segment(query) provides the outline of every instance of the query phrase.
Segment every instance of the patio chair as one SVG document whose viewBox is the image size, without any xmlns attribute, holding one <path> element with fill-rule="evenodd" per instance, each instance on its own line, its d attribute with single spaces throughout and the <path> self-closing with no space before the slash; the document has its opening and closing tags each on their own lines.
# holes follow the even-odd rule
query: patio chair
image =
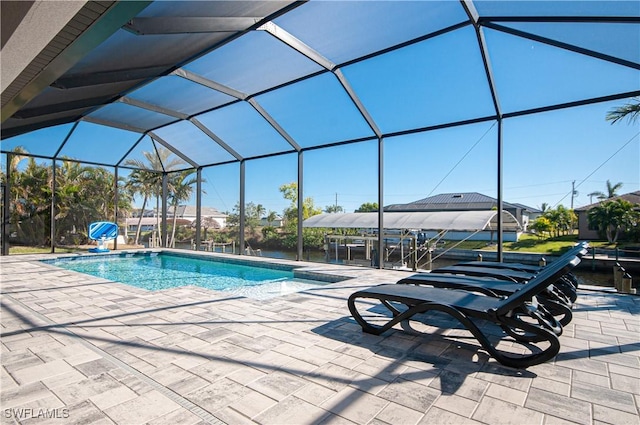
<svg viewBox="0 0 640 425">
<path fill-rule="evenodd" d="M 452 266 L 438 268 L 437 270 L 444 273 L 449 272 L 461 272 L 468 275 L 485 275 L 495 270 L 508 270 L 525 274 L 512 274 L 509 279 L 520 281 L 519 279 L 528 280 L 526 273 L 532 275 L 540 271 L 544 266 L 516 263 L 488 261 L 469 261 L 458 263 Z M 554 261 L 565 261 L 575 256 L 581 258 L 588 253 L 589 242 L 583 241 L 575 245 L 560 256 Z M 579 286 L 578 280 L 570 271 L 562 277 L 563 285 L 568 284 L 575 289 Z M 468 269 L 472 267 L 476 269 Z"/>
<path fill-rule="evenodd" d="M 493 277 L 479 277 L 460 275 L 437 274 L 427 273 L 420 273 L 398 280 L 397 284 L 425 285 L 439 288 L 463 290 L 482 294 L 488 296 L 503 298 L 512 294 L 522 289 L 522 283 L 518 283 L 497 279 Z M 539 301 L 549 312 L 555 316 L 561 325 L 565 326 L 570 323 L 573 317 L 572 310 L 572 302 L 566 296 L 552 284 L 542 290 L 537 296 Z"/>
<path fill-rule="evenodd" d="M 379 335 L 401 322 L 413 320 L 415 315 L 431 311 L 439 311 L 448 314 L 459 321 L 465 328 L 469 330 L 487 352 L 499 362 L 507 366 L 522 368 L 542 363 L 554 357 L 559 351 L 558 328 L 561 326 L 554 316 L 536 303 L 536 296 L 560 276 L 580 261 L 576 256 L 569 264 L 551 263 L 517 291 L 503 299 L 483 295 L 467 291 L 412 285 L 384 284 L 356 291 L 348 298 L 348 309 L 364 332 Z M 498 348 L 484 331 L 485 327 L 483 321 L 491 323 L 499 327 L 517 343 L 528 349 L 530 353 L 518 354 L 507 352 Z M 382 325 L 371 324 L 359 313 L 356 302 L 370 300 L 377 300 L 391 312 L 392 316 Z M 404 305 L 405 309 L 397 308 Z"/>
<path fill-rule="evenodd" d="M 398 283 L 428 284 L 429 281 L 437 282 L 437 275 L 454 276 L 464 276 L 470 278 L 478 277 L 484 279 L 491 278 L 499 282 L 488 282 L 483 284 L 487 289 L 502 295 L 507 295 L 517 288 L 500 281 L 515 283 L 525 283 L 547 266 L 534 266 L 515 263 L 489 262 L 467 262 L 438 268 L 428 273 L 423 273 L 412 276 L 406 282 L 402 281 Z M 546 293 L 550 300 L 564 304 L 570 308 L 577 298 L 577 280 L 569 270 L 555 281 Z M 585 241 L 578 244 L 554 261 L 567 264 L 575 257 L 580 258 L 586 254 L 588 245 Z M 443 283 L 432 286 L 446 287 L 455 287 L 455 279 L 439 279 Z M 563 325 L 569 323 L 565 317 Z M 483 285 L 482 281 L 478 284 Z"/>
</svg>

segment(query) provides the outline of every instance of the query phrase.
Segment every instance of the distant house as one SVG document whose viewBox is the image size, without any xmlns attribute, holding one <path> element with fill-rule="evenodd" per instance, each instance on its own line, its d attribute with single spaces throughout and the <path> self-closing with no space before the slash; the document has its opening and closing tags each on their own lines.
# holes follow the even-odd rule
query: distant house
<svg viewBox="0 0 640 425">
<path fill-rule="evenodd" d="M 606 201 L 619 199 L 623 199 L 637 205 L 640 209 L 640 191 L 635 191 L 591 204 L 578 208 L 574 209 L 574 211 L 577 215 L 578 219 L 578 238 L 582 240 L 591 240 L 599 238 L 598 230 L 590 227 L 588 220 L 588 211 L 592 208 L 599 205 L 601 202 Z"/>
<path fill-rule="evenodd" d="M 260 226 L 282 227 L 284 226 L 284 219 L 280 216 L 276 216 L 274 220 L 270 221 L 269 222 L 267 217 L 265 217 L 261 218 L 260 222 Z"/>
<path fill-rule="evenodd" d="M 143 232 L 150 231 L 154 230 L 156 225 L 157 219 L 154 217 L 149 217 L 145 216 L 141 219 L 138 217 L 127 218 L 126 221 L 127 231 L 132 232 L 136 232 L 138 227 L 138 223 L 140 222 L 141 231 Z"/>
<path fill-rule="evenodd" d="M 497 199 L 475 192 L 467 192 L 463 193 L 458 192 L 454 193 L 445 193 L 432 196 L 412 202 L 404 204 L 393 204 L 384 207 L 384 211 L 393 212 L 424 212 L 447 211 L 480 211 L 493 210 L 497 209 Z M 531 220 L 542 213 L 541 211 L 521 204 L 515 204 L 503 202 L 503 209 L 514 216 L 524 231 L 526 231 L 528 225 Z M 504 235 L 506 239 L 518 240 L 519 234 L 509 235 Z"/>
<path fill-rule="evenodd" d="M 405 204 L 395 204 L 384 207 L 384 211 L 411 212 L 414 211 L 480 211 L 497 209 L 497 199 L 475 192 L 457 193 L 447 193 L 436 195 Z M 521 225 L 524 230 L 526 230 L 529 222 L 541 214 L 540 210 L 523 205 L 503 202 L 503 209 L 513 215 Z"/>
<path fill-rule="evenodd" d="M 201 214 L 202 220 L 213 225 L 210 227 L 223 229 L 225 227 L 228 215 L 220 212 L 215 208 L 211 207 L 201 207 Z M 193 226 L 195 224 L 196 216 L 196 206 L 182 205 L 177 208 L 176 214 L 178 218 L 190 220 Z M 168 213 L 173 217 L 173 211 L 171 208 Z"/>
<path fill-rule="evenodd" d="M 201 207 L 201 213 L 203 228 L 206 224 L 209 228 L 223 229 L 226 225 L 227 215 L 219 212 L 216 208 L 208 207 Z M 194 226 L 196 218 L 196 207 L 183 205 L 177 207 L 176 214 L 179 224 Z M 141 231 L 151 231 L 156 227 L 157 219 L 154 212 L 149 214 L 146 210 L 141 222 Z M 139 218 L 133 217 L 126 220 L 127 230 L 134 233 L 137 229 Z M 173 221 L 173 208 L 168 208 L 167 217 L 170 223 Z"/>
</svg>

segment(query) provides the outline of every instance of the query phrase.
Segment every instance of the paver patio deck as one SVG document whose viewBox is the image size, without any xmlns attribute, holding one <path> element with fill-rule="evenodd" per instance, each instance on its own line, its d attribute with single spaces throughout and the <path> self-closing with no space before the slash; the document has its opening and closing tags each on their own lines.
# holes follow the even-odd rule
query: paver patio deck
<svg viewBox="0 0 640 425">
<path fill-rule="evenodd" d="M 0 257 L 2 285 L 1 336 L 1 424 L 204 424 L 395 424 L 640 424 L 640 296 L 581 290 L 574 311 L 574 318 L 561 335 L 562 352 L 552 361 L 520 371 L 499 365 L 482 351 L 476 341 L 460 329 L 432 328 L 432 335 L 416 335 L 397 329 L 380 337 L 364 334 L 349 314 L 345 300 L 358 287 L 400 280 L 403 272 L 307 263 L 295 263 L 320 272 L 354 277 L 305 292 L 259 301 L 191 286 L 152 292 L 57 268 L 35 261 L 46 256 Z"/>
</svg>

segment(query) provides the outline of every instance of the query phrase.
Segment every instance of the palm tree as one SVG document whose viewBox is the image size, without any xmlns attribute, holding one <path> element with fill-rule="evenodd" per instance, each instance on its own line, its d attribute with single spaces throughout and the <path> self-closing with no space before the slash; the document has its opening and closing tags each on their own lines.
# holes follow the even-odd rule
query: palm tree
<svg viewBox="0 0 640 425">
<path fill-rule="evenodd" d="M 147 201 L 151 194 L 153 179 L 155 174 L 145 170 L 139 169 L 132 171 L 125 186 L 127 190 L 131 195 L 140 194 L 143 196 L 143 203 L 139 215 L 134 244 L 138 245 L 141 231 L 141 223 L 146 206 Z"/>
<path fill-rule="evenodd" d="M 624 105 L 616 107 L 612 109 L 607 113 L 606 118 L 607 121 L 611 121 L 611 124 L 613 124 L 624 119 L 626 117 L 631 125 L 632 124 L 635 123 L 640 115 L 640 97 L 634 97 L 631 101 Z"/>
<path fill-rule="evenodd" d="M 268 214 L 266 219 L 267 221 L 267 225 L 269 226 L 273 226 L 273 224 L 275 221 L 277 217 L 277 213 L 274 211 L 270 210 Z"/>
<path fill-rule="evenodd" d="M 188 178 L 196 171 L 192 169 L 175 173 L 170 180 L 171 194 L 171 204 L 173 207 L 173 223 L 171 239 L 169 246 L 173 247 L 175 243 L 175 238 L 177 218 L 177 208 L 180 202 L 190 200 L 193 190 L 193 186 L 198 180 L 192 177 Z"/>
<path fill-rule="evenodd" d="M 586 195 L 590 197 L 590 203 L 592 203 L 592 197 L 596 197 L 599 200 L 610 199 L 618 196 L 618 191 L 623 185 L 622 181 L 615 184 L 611 184 L 610 180 L 607 180 L 606 185 L 606 192 L 596 191 L 592 192 Z"/>
<path fill-rule="evenodd" d="M 631 203 L 622 199 L 618 199 L 614 201 L 606 201 L 592 208 L 588 212 L 588 217 L 589 225 L 598 229 L 600 233 L 605 235 L 609 243 L 616 243 L 621 230 L 632 227 L 637 224 L 639 214 L 635 212 Z"/>
<path fill-rule="evenodd" d="M 255 208 L 256 220 L 257 218 L 258 222 L 260 221 L 262 217 L 266 212 L 266 211 L 265 207 L 261 204 L 257 204 Z"/>
<path fill-rule="evenodd" d="M 590 193 L 586 196 L 589 196 L 590 198 L 590 203 L 592 203 L 592 198 L 595 197 L 600 200 L 605 199 L 606 197 L 606 196 L 603 192 L 599 191 L 595 191 Z"/>
<path fill-rule="evenodd" d="M 162 186 L 163 174 L 159 171 L 173 170 L 184 164 L 183 160 L 176 156 L 172 157 L 173 153 L 171 150 L 161 147 L 156 147 L 155 152 L 151 152 L 147 151 L 143 152 L 146 162 L 135 159 L 126 160 L 124 164 L 134 167 L 139 170 L 153 170 L 157 172 L 147 171 L 147 173 L 150 195 L 155 196 L 156 200 L 156 228 L 158 240 L 162 240 L 160 230 L 160 199 L 162 195 Z"/>
<path fill-rule="evenodd" d="M 613 185 L 608 179 L 606 183 L 607 189 L 606 199 L 610 199 L 618 195 L 617 191 L 623 186 L 623 182 L 619 182 L 614 185 Z"/>
</svg>

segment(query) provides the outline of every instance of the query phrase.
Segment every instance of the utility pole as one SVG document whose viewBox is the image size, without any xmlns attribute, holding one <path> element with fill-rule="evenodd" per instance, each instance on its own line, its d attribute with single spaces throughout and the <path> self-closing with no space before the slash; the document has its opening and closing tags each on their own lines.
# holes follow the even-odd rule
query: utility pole
<svg viewBox="0 0 640 425">
<path fill-rule="evenodd" d="M 577 193 L 575 190 L 575 181 L 576 180 L 572 181 L 571 202 L 571 210 L 575 209 L 574 208 L 574 197 Z"/>
</svg>

